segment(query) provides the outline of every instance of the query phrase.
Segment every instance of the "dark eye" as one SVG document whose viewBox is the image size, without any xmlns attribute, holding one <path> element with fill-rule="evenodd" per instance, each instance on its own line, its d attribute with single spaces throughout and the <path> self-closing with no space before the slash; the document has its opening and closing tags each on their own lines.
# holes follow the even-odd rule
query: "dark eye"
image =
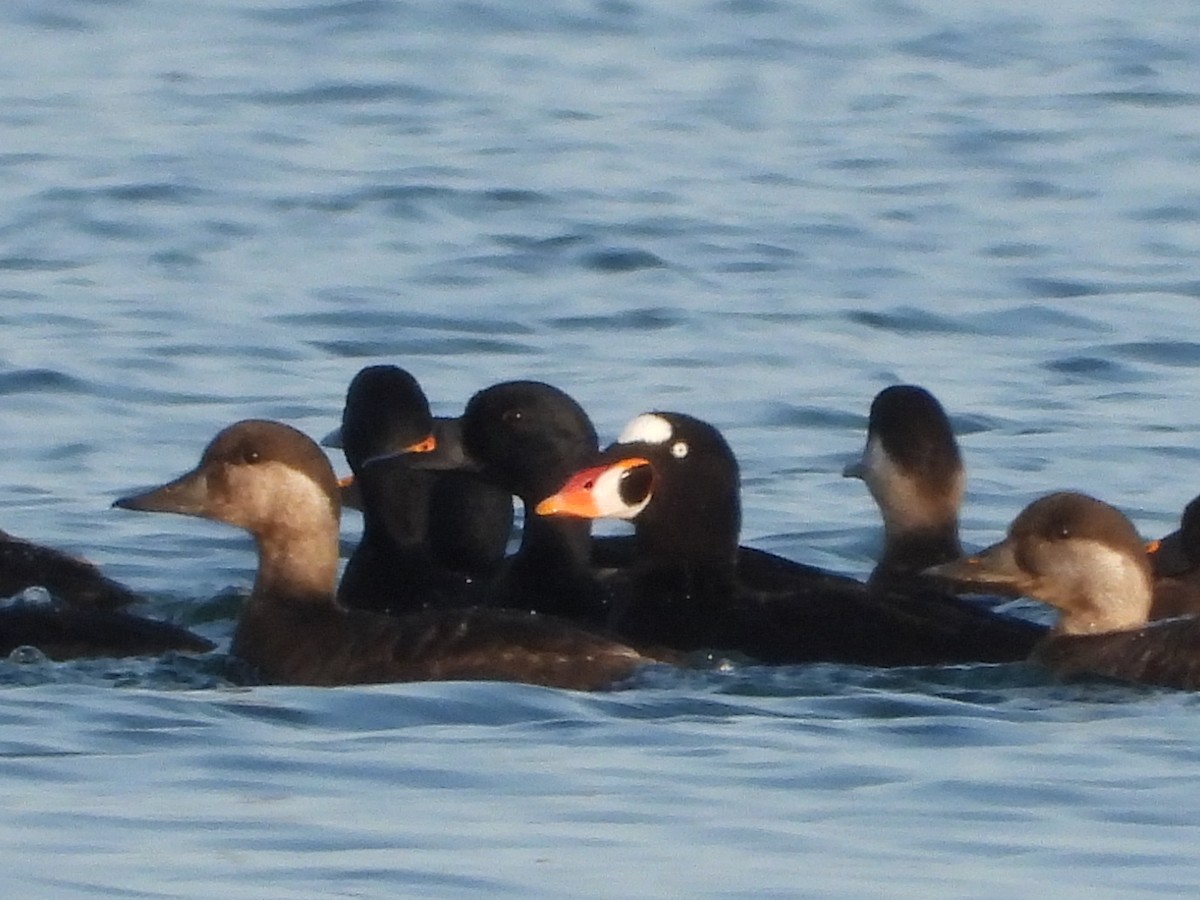
<svg viewBox="0 0 1200 900">
<path fill-rule="evenodd" d="M 510 424 L 515 424 L 521 422 L 523 418 L 523 414 L 521 410 L 516 408 L 511 408 L 504 411 L 501 417 L 504 422 Z"/>
<path fill-rule="evenodd" d="M 251 448 L 247 448 L 242 455 L 242 461 L 246 464 L 255 464 L 259 462 L 261 457 L 258 450 Z"/>
<path fill-rule="evenodd" d="M 625 471 L 621 476 L 618 488 L 618 494 L 623 503 L 630 506 L 634 506 L 643 502 L 650 496 L 653 483 L 653 471 L 649 465 L 639 465 Z"/>
</svg>

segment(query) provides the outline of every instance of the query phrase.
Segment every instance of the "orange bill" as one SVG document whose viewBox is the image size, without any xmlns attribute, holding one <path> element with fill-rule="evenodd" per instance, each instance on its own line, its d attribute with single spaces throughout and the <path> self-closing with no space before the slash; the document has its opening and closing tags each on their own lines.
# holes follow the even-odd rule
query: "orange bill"
<svg viewBox="0 0 1200 900">
<path fill-rule="evenodd" d="M 625 472 L 639 466 L 649 466 L 648 461 L 638 456 L 608 464 L 584 469 L 572 475 L 559 491 L 541 501 L 535 508 L 537 515 L 567 515 L 592 519 L 619 514 L 625 506 L 618 493 L 619 477 Z"/>
<path fill-rule="evenodd" d="M 421 440 L 409 446 L 404 448 L 402 452 L 411 453 L 425 453 L 434 451 L 437 447 L 437 442 L 435 437 L 432 433 Z"/>
<path fill-rule="evenodd" d="M 542 500 L 535 508 L 536 515 L 568 515 L 585 518 L 598 518 L 601 514 L 593 494 L 596 480 L 608 470 L 609 466 L 599 466 L 579 471 L 568 480 L 558 492 Z"/>
</svg>

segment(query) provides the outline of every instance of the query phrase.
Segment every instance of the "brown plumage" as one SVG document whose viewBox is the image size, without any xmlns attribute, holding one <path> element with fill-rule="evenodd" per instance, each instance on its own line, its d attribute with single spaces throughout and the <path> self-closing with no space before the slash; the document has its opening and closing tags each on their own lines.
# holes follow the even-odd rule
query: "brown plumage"
<svg viewBox="0 0 1200 900">
<path fill-rule="evenodd" d="M 1061 675 L 1094 675 L 1185 689 L 1200 689 L 1200 622 L 1195 618 L 1180 618 L 1148 624 L 1154 593 L 1150 563 L 1139 535 L 1125 516 L 1108 504 L 1079 493 L 1061 492 L 1035 500 L 1013 520 L 1006 539 L 970 557 L 931 568 L 928 572 L 967 585 L 1012 592 L 1045 602 L 1059 610 L 1059 621 L 1035 650 L 1030 658 Z"/>
</svg>

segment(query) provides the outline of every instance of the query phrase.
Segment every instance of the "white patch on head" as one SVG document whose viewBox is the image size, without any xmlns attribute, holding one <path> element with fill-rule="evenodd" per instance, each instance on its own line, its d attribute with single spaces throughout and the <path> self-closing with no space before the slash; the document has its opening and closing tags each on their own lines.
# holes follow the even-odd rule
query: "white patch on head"
<svg viewBox="0 0 1200 900">
<path fill-rule="evenodd" d="M 630 470 L 612 466 L 597 478 L 591 492 L 594 501 L 601 517 L 628 520 L 634 519 L 646 508 L 653 496 L 652 489 L 642 501 L 632 506 L 625 503 L 620 494 L 620 487 L 623 476 Z"/>
<path fill-rule="evenodd" d="M 636 417 L 628 423 L 617 438 L 617 442 L 622 444 L 640 442 L 654 444 L 664 444 L 673 436 L 673 429 L 669 421 L 661 416 L 653 414 L 643 414 Z"/>
</svg>

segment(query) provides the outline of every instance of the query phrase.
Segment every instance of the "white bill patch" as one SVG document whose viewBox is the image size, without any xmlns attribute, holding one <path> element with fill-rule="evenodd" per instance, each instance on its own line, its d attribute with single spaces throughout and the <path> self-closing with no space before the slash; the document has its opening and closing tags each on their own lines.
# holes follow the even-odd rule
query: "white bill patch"
<svg viewBox="0 0 1200 900">
<path fill-rule="evenodd" d="M 653 495 L 652 491 L 648 492 L 645 498 L 637 504 L 629 505 L 621 498 L 620 487 L 622 479 L 628 470 L 614 466 L 605 471 L 596 479 L 592 492 L 593 500 L 601 517 L 631 520 L 641 513 L 649 503 Z"/>
<path fill-rule="evenodd" d="M 617 442 L 622 444 L 639 442 L 653 444 L 664 444 L 672 437 L 673 429 L 669 421 L 661 416 L 653 414 L 641 414 L 627 424 L 618 437 Z"/>
</svg>

